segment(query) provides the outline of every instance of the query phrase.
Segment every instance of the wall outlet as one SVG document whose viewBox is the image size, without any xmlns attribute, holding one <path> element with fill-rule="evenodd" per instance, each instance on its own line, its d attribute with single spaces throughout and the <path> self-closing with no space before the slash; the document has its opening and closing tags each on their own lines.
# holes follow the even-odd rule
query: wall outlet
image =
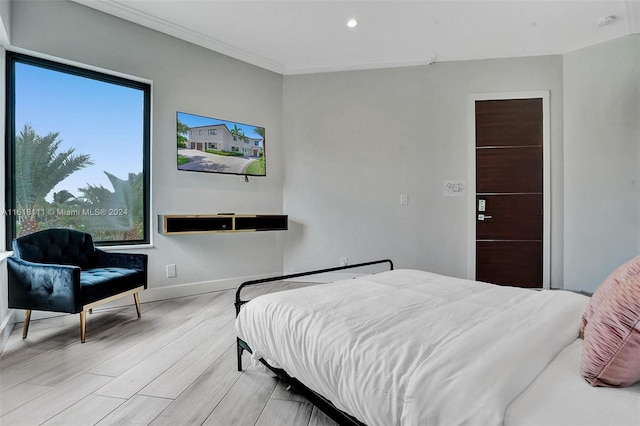
<svg viewBox="0 0 640 426">
<path fill-rule="evenodd" d="M 340 264 L 340 266 L 348 266 L 348 257 L 344 256 L 341 256 L 339 260 Z"/>
<path fill-rule="evenodd" d="M 166 266 L 166 274 L 167 278 L 175 278 L 177 275 L 176 269 L 176 265 L 174 264 L 169 264 L 167 265 Z"/>
</svg>

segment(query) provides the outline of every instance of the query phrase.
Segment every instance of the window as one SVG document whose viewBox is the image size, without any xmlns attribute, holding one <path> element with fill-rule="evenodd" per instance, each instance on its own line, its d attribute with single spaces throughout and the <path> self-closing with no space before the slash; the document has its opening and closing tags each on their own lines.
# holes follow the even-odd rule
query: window
<svg viewBox="0 0 640 426">
<path fill-rule="evenodd" d="M 217 133 L 217 129 L 209 129 L 209 135 L 216 135 Z"/>
<path fill-rule="evenodd" d="M 149 242 L 150 146 L 150 85 L 140 82 L 7 51 L 6 162 L 6 208 L 7 246 L 10 250 L 12 238 L 49 228 L 58 227 L 77 229 L 91 234 L 98 245 L 140 244 Z"/>
</svg>

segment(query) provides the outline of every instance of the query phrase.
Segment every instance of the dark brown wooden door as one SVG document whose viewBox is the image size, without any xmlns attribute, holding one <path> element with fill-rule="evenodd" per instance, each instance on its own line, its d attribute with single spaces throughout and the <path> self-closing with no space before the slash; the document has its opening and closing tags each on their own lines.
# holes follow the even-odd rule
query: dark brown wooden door
<svg viewBox="0 0 640 426">
<path fill-rule="evenodd" d="M 476 143 L 476 280 L 525 287 L 542 287 L 543 283 L 543 104 L 541 98 L 529 99 L 475 101 Z"/>
</svg>

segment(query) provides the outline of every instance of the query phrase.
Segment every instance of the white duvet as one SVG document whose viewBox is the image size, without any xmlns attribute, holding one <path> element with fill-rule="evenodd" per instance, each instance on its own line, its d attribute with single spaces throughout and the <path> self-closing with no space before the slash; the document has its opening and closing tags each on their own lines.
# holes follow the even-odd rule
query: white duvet
<svg viewBox="0 0 640 426">
<path fill-rule="evenodd" d="M 536 377 L 555 356 L 575 340 L 579 332 L 580 317 L 588 301 L 585 296 L 559 291 L 535 291 L 468 281 L 416 270 L 395 270 L 365 277 L 260 296 L 246 304 L 242 309 L 236 323 L 237 335 L 252 348 L 255 357 L 262 357 L 275 367 L 283 368 L 292 376 L 333 402 L 339 408 L 369 425 L 502 425 L 507 407 Z"/>
</svg>

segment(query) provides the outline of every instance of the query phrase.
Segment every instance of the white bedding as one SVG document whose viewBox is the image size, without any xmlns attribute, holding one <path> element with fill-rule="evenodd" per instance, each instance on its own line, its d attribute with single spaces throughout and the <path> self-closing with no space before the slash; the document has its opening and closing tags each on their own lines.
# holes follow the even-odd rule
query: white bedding
<svg viewBox="0 0 640 426">
<path fill-rule="evenodd" d="M 593 426 L 600 425 L 623 426 L 640 426 L 640 382 L 625 388 L 591 387 L 579 373 L 583 340 L 577 339 L 560 353 L 535 380 L 509 407 L 505 416 L 505 425 L 518 426 L 558 425 L 567 426 Z"/>
<path fill-rule="evenodd" d="M 529 290 L 481 283 L 412 270 L 396 270 L 370 276 L 261 296 L 244 305 L 236 322 L 237 335 L 253 349 L 255 358 L 264 357 L 272 366 L 285 369 L 288 373 L 330 400 L 339 408 L 369 425 L 407 425 L 502 424 L 508 407 L 526 389 L 557 355 L 576 340 L 579 331 L 580 317 L 588 301 L 588 297 L 566 292 Z M 509 408 L 510 419 L 520 420 L 516 412 Z"/>
</svg>

